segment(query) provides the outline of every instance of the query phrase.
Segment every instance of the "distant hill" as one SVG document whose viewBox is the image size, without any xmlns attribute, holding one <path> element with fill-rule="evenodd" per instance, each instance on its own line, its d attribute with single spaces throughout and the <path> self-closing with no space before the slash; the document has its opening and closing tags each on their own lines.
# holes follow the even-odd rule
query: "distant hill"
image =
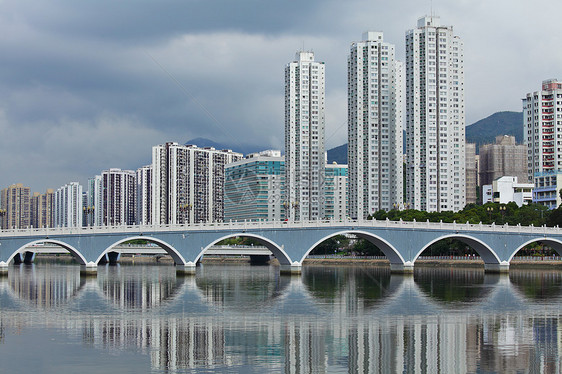
<svg viewBox="0 0 562 374">
<path fill-rule="evenodd" d="M 514 135 L 518 144 L 523 142 L 523 116 L 522 112 L 503 111 L 495 113 L 466 127 L 466 139 L 468 143 L 477 143 L 477 149 L 479 145 L 486 144 L 495 143 L 495 137 L 499 135 Z M 194 138 L 184 144 L 194 144 L 200 147 L 213 147 L 217 149 L 231 149 L 236 152 L 247 154 L 264 150 L 269 148 L 258 145 L 239 144 L 221 144 L 205 138 Z M 347 164 L 347 151 L 348 147 L 347 143 L 331 149 L 327 150 L 328 160 L 329 163 L 336 162 L 339 164 Z"/>
<path fill-rule="evenodd" d="M 519 144 L 523 142 L 523 112 L 518 112 L 505 111 L 503 112 L 497 112 L 466 127 L 466 141 L 469 143 L 476 143 L 477 146 L 485 144 L 495 143 L 495 137 L 499 135 L 510 135 L 515 136 L 516 140 Z"/>
<path fill-rule="evenodd" d="M 186 142 L 185 145 L 189 144 L 196 145 L 201 148 L 206 147 L 213 147 L 219 150 L 227 149 L 231 149 L 232 151 L 241 153 L 245 155 L 251 153 L 258 152 L 264 150 L 264 148 L 257 145 L 239 144 L 226 144 L 218 143 L 209 139 L 203 138 L 195 138 Z"/>
<path fill-rule="evenodd" d="M 517 143 L 521 144 L 523 141 L 523 112 L 504 111 L 495 113 L 466 127 L 466 141 L 469 143 L 477 143 L 477 149 L 479 145 L 495 143 L 495 137 L 499 135 L 510 135 L 515 136 Z M 328 162 L 336 162 L 340 164 L 347 164 L 347 143 L 329 150 L 328 151 Z M 404 139 L 405 141 L 405 132 Z"/>
<path fill-rule="evenodd" d="M 339 164 L 347 164 L 347 153 L 348 147 L 347 143 L 337 147 L 327 150 L 328 162 L 331 163 L 336 162 Z"/>
</svg>

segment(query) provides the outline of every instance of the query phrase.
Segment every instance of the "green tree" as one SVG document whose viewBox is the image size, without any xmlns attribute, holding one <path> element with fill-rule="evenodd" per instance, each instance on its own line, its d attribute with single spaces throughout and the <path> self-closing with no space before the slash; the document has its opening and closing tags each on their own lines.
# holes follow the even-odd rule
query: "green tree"
<svg viewBox="0 0 562 374">
<path fill-rule="evenodd" d="M 349 243 L 350 239 L 343 235 L 337 235 L 325 240 L 318 245 L 311 251 L 310 255 L 320 255 L 333 254 L 337 252 L 346 251 L 348 250 Z"/>
</svg>

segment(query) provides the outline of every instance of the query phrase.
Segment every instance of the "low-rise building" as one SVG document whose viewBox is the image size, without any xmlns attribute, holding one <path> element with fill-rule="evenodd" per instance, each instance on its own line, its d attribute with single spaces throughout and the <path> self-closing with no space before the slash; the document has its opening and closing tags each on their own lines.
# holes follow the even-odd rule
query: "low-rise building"
<svg viewBox="0 0 562 374">
<path fill-rule="evenodd" d="M 505 204 L 510 202 L 514 202 L 519 206 L 532 202 L 533 198 L 533 189 L 534 185 L 531 183 L 518 183 L 518 177 L 508 176 L 504 176 L 493 181 L 492 185 L 484 185 L 482 195 L 484 204 L 490 202 Z"/>
<path fill-rule="evenodd" d="M 556 209 L 562 202 L 560 195 L 560 191 L 562 188 L 562 172 L 557 172 L 555 173 L 536 173 L 534 177 L 535 187 L 533 190 L 533 203 L 541 204 L 546 206 L 550 209 Z"/>
</svg>

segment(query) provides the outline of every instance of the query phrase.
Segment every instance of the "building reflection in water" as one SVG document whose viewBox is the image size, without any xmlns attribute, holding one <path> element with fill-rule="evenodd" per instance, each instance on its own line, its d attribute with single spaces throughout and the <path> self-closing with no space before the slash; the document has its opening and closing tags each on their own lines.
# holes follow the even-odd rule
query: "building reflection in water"
<svg viewBox="0 0 562 374">
<path fill-rule="evenodd" d="M 287 373 L 328 372 L 332 371 L 401 373 L 405 371 L 419 373 L 532 372 L 557 373 L 561 371 L 561 335 L 558 328 L 560 292 L 551 290 L 558 288 L 560 277 L 533 272 L 514 273 L 513 277 L 489 277 L 479 273 L 453 272 L 449 278 L 435 270 L 412 277 L 392 276 L 386 270 L 347 268 L 307 268 L 301 277 L 281 277 L 269 268 L 230 267 L 207 267 L 198 277 L 179 281 L 169 269 L 148 267 L 131 270 L 122 268 L 110 270 L 89 285 L 110 301 L 108 305 L 120 308 L 95 316 L 83 310 L 57 322 L 72 334 L 79 333 L 85 345 L 112 352 L 135 351 L 150 356 L 153 369 L 172 372 L 193 369 L 223 370 L 244 368 L 251 372 L 281 371 Z M 53 313 L 44 305 L 65 305 L 84 288 L 73 272 L 36 272 L 25 270 L 12 272 L 8 281 L 13 297 L 33 301 L 37 313 Z M 26 325 L 26 313 L 0 313 L 1 344 L 11 344 L 3 329 Z M 167 304 L 193 302 L 193 291 L 201 296 L 199 302 L 206 305 L 208 312 L 194 313 L 167 312 Z M 551 299 L 537 299 L 527 295 L 518 284 L 522 280 L 538 284 L 538 293 L 550 295 Z M 285 305 L 309 304 L 314 313 L 290 312 Z M 521 301 L 518 309 L 501 310 L 502 301 L 516 298 Z M 466 291 L 471 284 L 479 291 Z M 393 310 L 405 311 L 400 313 L 385 312 Z"/>
<path fill-rule="evenodd" d="M 34 306 L 43 309 L 55 308 L 64 304 L 75 295 L 84 284 L 84 279 L 71 267 L 59 267 L 45 266 L 37 267 L 33 265 L 20 264 L 10 268 L 8 279 L 9 286 L 11 291 L 18 300 L 24 300 Z"/>
<path fill-rule="evenodd" d="M 157 307 L 168 300 L 173 298 L 181 288 L 184 278 L 176 278 L 175 273 L 166 267 L 160 266 L 111 266 L 107 265 L 105 269 L 111 271 L 101 272 L 98 278 L 98 283 L 102 291 L 111 302 L 120 308 L 130 310 L 143 310 Z"/>
</svg>

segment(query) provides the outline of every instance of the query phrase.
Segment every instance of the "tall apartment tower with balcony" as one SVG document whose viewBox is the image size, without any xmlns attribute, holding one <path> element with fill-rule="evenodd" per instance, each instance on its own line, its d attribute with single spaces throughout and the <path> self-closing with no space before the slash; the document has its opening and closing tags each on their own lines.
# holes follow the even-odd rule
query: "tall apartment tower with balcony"
<svg viewBox="0 0 562 374">
<path fill-rule="evenodd" d="M 419 19 L 417 28 L 410 30 L 406 33 L 406 145 L 407 149 L 406 168 L 407 202 L 411 208 L 427 211 L 457 211 L 464 208 L 466 192 L 465 151 L 464 59 L 463 42 L 458 36 L 454 35 L 452 26 L 441 26 L 439 17 L 426 16 Z"/>
<path fill-rule="evenodd" d="M 287 64 L 285 69 L 285 200 L 283 204 L 286 208 L 286 218 L 292 221 L 305 220 L 310 220 L 324 217 L 324 190 L 325 144 L 324 136 L 325 128 L 325 63 L 315 61 L 313 52 L 296 52 L 295 60 Z"/>
<path fill-rule="evenodd" d="M 349 213 L 352 218 L 364 218 L 380 209 L 389 210 L 401 205 L 403 201 L 403 139 L 403 119 L 402 115 L 403 95 L 403 64 L 395 59 L 395 45 L 383 41 L 383 32 L 364 32 L 362 42 L 352 42 L 348 59 L 348 157 L 349 179 Z"/>
<path fill-rule="evenodd" d="M 182 145 L 172 142 L 152 147 L 152 224 L 179 224 L 220 221 L 224 220 L 224 202 L 225 168 L 226 164 L 240 160 L 243 155 L 229 150 L 217 150 L 211 147 L 201 148 L 194 145 Z"/>
<path fill-rule="evenodd" d="M 1 190 L 0 195 L 0 217 L 2 225 L 1 226 L 2 229 L 13 229 L 28 228 L 31 222 L 30 219 L 31 214 L 30 203 L 30 188 L 18 183 Z"/>
<path fill-rule="evenodd" d="M 542 90 L 527 94 L 523 101 L 524 132 L 525 144 L 527 148 L 527 165 L 529 180 L 532 183 L 536 177 L 548 174 L 554 174 L 562 170 L 562 84 L 555 79 L 542 81 Z"/>
<path fill-rule="evenodd" d="M 83 226 L 102 226 L 103 224 L 102 194 L 103 190 L 102 185 L 102 178 L 100 174 L 88 179 L 86 203 L 83 207 Z"/>
<path fill-rule="evenodd" d="M 151 208 L 152 190 L 152 165 L 146 165 L 136 170 L 136 223 L 140 225 L 150 225 L 152 221 L 151 216 L 152 212 Z"/>
<path fill-rule="evenodd" d="M 38 228 L 50 228 L 54 227 L 54 206 L 55 194 L 53 189 L 47 189 L 46 193 L 42 194 L 37 192 L 32 195 L 31 200 L 31 226 Z"/>
<path fill-rule="evenodd" d="M 71 182 L 61 187 L 55 192 L 54 205 L 54 223 L 55 227 L 82 227 L 83 223 L 83 192 L 82 194 L 83 188 L 78 182 Z"/>
<path fill-rule="evenodd" d="M 126 225 L 134 225 L 136 214 L 135 196 L 136 188 L 136 175 L 135 171 L 129 170 L 123 170 L 116 168 L 105 170 L 99 175 L 89 179 L 88 184 L 88 192 L 87 205 L 83 207 L 85 214 L 86 226 L 103 226 Z"/>
<path fill-rule="evenodd" d="M 103 171 L 101 175 L 102 197 L 102 213 L 103 225 L 111 226 L 114 225 L 135 225 L 135 189 L 136 185 L 135 181 L 136 175 L 135 171 L 131 170 L 123 170 L 115 168 Z"/>
</svg>

